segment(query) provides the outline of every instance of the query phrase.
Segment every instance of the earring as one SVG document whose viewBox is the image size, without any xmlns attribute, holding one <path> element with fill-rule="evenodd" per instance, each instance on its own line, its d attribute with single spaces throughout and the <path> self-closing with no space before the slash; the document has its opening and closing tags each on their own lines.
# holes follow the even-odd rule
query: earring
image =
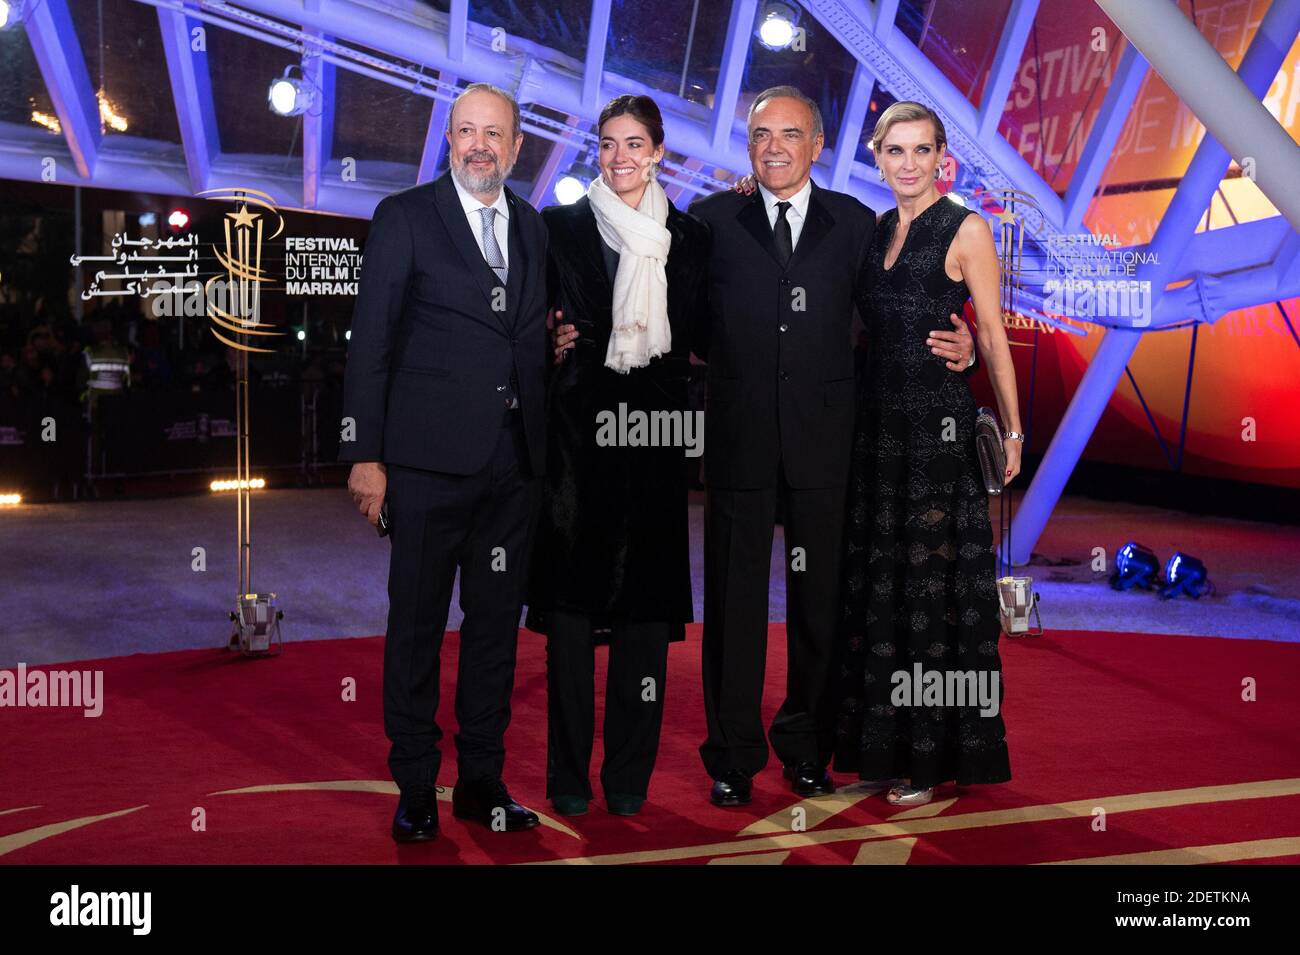
<svg viewBox="0 0 1300 955">
<path fill-rule="evenodd" d="M 880 181 L 884 182 L 885 178 L 883 169 L 878 167 L 878 174 Z"/>
<path fill-rule="evenodd" d="M 934 177 L 936 181 L 940 180 L 942 173 L 942 168 L 936 168 L 935 175 Z"/>
</svg>

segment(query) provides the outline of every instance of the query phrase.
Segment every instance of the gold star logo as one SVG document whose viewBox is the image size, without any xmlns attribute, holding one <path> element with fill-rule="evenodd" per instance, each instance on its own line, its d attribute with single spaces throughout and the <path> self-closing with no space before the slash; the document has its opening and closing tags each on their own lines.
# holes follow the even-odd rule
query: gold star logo
<svg viewBox="0 0 1300 955">
<path fill-rule="evenodd" d="M 235 228 L 251 228 L 257 217 L 249 212 L 246 204 L 240 206 L 239 212 L 233 214 L 227 213 L 228 216 L 234 220 Z"/>
</svg>

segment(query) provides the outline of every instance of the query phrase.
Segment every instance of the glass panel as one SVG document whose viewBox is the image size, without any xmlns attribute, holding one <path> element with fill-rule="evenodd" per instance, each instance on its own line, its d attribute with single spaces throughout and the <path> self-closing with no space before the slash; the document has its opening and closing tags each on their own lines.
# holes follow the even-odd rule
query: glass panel
<svg viewBox="0 0 1300 955">
<path fill-rule="evenodd" d="M 511 188 L 526 198 L 530 196 L 538 178 L 555 149 L 565 150 L 567 147 L 535 132 L 525 131 L 525 138 L 509 181 Z M 578 118 L 532 102 L 523 106 L 526 110 L 560 122 L 575 123 L 584 130 L 591 129 L 589 124 L 579 122 Z M 584 147 L 566 158 L 561 154 L 560 165 L 556 170 L 556 178 L 565 174 L 573 164 L 588 161 L 589 153 Z M 549 192 L 540 199 L 539 208 L 556 202 L 553 194 Z"/>
<path fill-rule="evenodd" d="M 871 98 L 864 121 L 864 126 L 860 135 L 856 158 L 874 168 L 875 164 L 874 154 L 871 150 L 869 144 L 870 139 L 874 132 L 878 120 L 884 111 L 898 100 L 877 83 L 873 87 Z"/>
<path fill-rule="evenodd" d="M 102 0 L 68 5 L 93 88 L 103 94 L 101 101 L 101 130 L 105 136 L 123 134 L 174 143 L 180 143 L 180 135 L 156 10 L 151 6 L 127 0 Z"/>
<path fill-rule="evenodd" d="M 729 4 L 715 0 L 662 0 L 653 4 L 640 0 L 613 0 L 606 56 L 606 69 L 663 91 L 672 93 L 690 101 L 707 105 L 712 102 L 729 19 Z"/>
<path fill-rule="evenodd" d="M 207 31 L 208 58 L 221 151 L 228 154 L 261 154 L 286 157 L 302 157 L 301 116 L 285 117 L 272 113 L 267 103 L 268 88 L 273 79 L 282 75 L 287 65 L 300 63 L 298 54 L 290 50 L 282 49 L 241 34 L 211 26 Z"/>
<path fill-rule="evenodd" d="M 966 0 L 901 0 L 895 24 L 921 51 L 976 106 L 995 56 L 1010 6 L 1011 0 L 978 0 L 977 4 Z M 1094 8 L 1092 19 L 1106 19 Z"/>
<path fill-rule="evenodd" d="M 491 27 L 501 27 L 507 32 L 507 50 L 510 36 L 517 36 L 584 61 L 590 22 L 591 0 L 547 0 L 540 2 L 533 0 L 470 0 L 469 20 Z"/>
<path fill-rule="evenodd" d="M 56 121 L 55 113 L 36 60 L 23 29 L 0 31 L 0 121 L 48 127 L 33 120 L 33 112 L 40 112 L 51 122 Z M 61 135 L 50 131 L 52 136 Z"/>
<path fill-rule="evenodd" d="M 419 166 L 434 100 L 428 97 L 414 94 L 398 87 L 340 67 L 335 69 L 334 131 L 330 154 L 335 159 L 350 156 L 360 160 L 383 161 Z"/>
<path fill-rule="evenodd" d="M 1065 193 L 1122 54 L 1125 42 L 1117 27 L 1088 0 L 1042 0 L 1012 83 L 999 125 L 999 131 L 1039 173 L 1059 196 Z"/>
<path fill-rule="evenodd" d="M 745 119 L 753 99 L 766 88 L 781 85 L 794 85 L 817 102 L 822 115 L 826 147 L 834 149 L 838 137 L 839 123 L 857 65 L 854 57 L 810 15 L 805 13 L 798 20 L 797 27 L 803 31 L 804 50 L 797 49 L 798 37 L 790 47 L 774 50 L 764 45 L 750 31 L 751 47 L 741 94 L 737 106 L 738 118 Z"/>
</svg>

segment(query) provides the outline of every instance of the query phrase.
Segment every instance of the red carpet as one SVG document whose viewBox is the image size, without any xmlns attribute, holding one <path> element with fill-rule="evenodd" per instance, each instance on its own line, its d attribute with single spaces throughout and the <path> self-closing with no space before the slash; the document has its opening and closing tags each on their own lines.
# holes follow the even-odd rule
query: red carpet
<svg viewBox="0 0 1300 955">
<path fill-rule="evenodd" d="M 0 709 L 0 863 L 512 863 L 584 858 L 602 862 L 931 863 L 1028 863 L 1101 859 L 1149 862 L 1295 862 L 1300 858 L 1300 645 L 1212 638 L 1054 632 L 1040 639 L 1003 640 L 1005 705 L 1014 781 L 997 787 L 943 788 L 929 808 L 898 812 L 880 799 L 842 795 L 800 803 L 785 787 L 774 760 L 756 780 L 753 805 L 728 811 L 711 806 L 696 748 L 703 736 L 697 626 L 671 651 L 664 734 L 649 802 L 638 818 L 614 817 L 597 801 L 587 815 L 521 834 L 496 833 L 452 818 L 445 802 L 438 842 L 398 848 L 387 835 L 392 812 L 380 702 L 381 638 L 294 642 L 278 660 L 243 660 L 217 650 L 134 656 L 48 667 L 55 670 L 103 669 L 104 715 L 87 719 L 79 709 Z M 545 691 L 543 638 L 522 632 L 505 778 L 518 799 L 543 814 L 551 811 L 544 798 Z M 444 784 L 454 781 L 450 679 L 455 672 L 455 638 L 444 649 Z M 782 698 L 784 627 L 772 626 L 765 707 L 769 717 Z M 1242 701 L 1242 680 L 1257 681 L 1258 702 Z M 336 786 L 305 791 L 278 787 L 331 782 Z M 356 682 L 356 703 L 341 698 L 348 679 Z M 598 788 L 599 741 L 591 775 Z M 207 829 L 193 828 L 200 807 Z M 1093 808 L 1106 810 L 1101 832 Z"/>
</svg>

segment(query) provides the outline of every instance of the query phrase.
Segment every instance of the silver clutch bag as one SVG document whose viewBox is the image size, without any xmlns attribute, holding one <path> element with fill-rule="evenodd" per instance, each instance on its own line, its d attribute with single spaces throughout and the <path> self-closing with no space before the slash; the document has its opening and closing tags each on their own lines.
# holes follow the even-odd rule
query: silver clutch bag
<svg viewBox="0 0 1300 955">
<path fill-rule="evenodd" d="M 988 495 L 1001 495 L 1003 488 L 1006 469 L 1005 452 L 1002 433 L 995 413 L 989 407 L 980 407 L 977 412 L 975 427 L 975 435 L 976 449 L 983 481 Z"/>
</svg>

